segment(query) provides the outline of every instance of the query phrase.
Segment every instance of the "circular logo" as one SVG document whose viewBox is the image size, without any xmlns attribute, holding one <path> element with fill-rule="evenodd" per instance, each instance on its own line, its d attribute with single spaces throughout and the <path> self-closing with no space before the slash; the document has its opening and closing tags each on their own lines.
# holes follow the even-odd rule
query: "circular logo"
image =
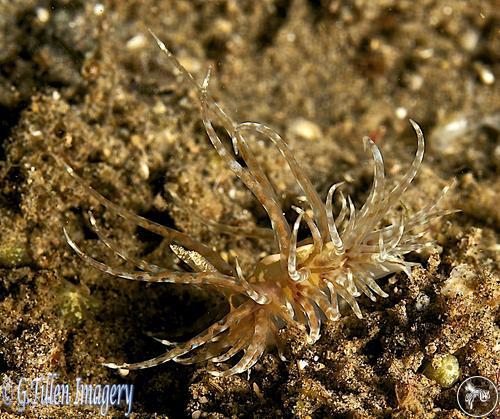
<svg viewBox="0 0 500 419">
<path fill-rule="evenodd" d="M 499 400 L 498 390 L 493 381 L 485 377 L 479 376 L 474 376 L 468 378 L 461 383 L 457 391 L 457 401 L 460 408 L 463 412 L 469 416 L 479 418 L 484 417 L 493 412 L 497 405 Z"/>
</svg>

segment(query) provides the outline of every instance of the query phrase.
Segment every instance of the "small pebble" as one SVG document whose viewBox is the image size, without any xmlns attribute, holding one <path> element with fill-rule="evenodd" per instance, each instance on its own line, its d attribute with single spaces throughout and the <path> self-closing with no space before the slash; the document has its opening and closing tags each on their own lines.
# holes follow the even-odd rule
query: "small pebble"
<svg viewBox="0 0 500 419">
<path fill-rule="evenodd" d="M 436 357 L 433 361 L 428 363 L 424 370 L 424 374 L 426 377 L 435 381 L 444 388 L 449 388 L 458 380 L 460 373 L 460 369 L 458 359 L 454 356 L 450 354 L 445 355 L 440 357 Z"/>
<path fill-rule="evenodd" d="M 402 107 L 397 107 L 395 111 L 396 117 L 399 119 L 405 119 L 408 114 L 408 112 L 406 108 Z"/>
<path fill-rule="evenodd" d="M 483 65 L 479 63 L 476 63 L 474 67 L 475 68 L 482 83 L 483 83 L 487 85 L 492 85 L 495 81 L 495 77 L 493 73 L 490 69 Z"/>
<path fill-rule="evenodd" d="M 409 81 L 409 87 L 412 91 L 416 91 L 420 90 L 423 85 L 424 81 L 423 77 L 422 77 L 419 75 L 415 74 L 415 75 L 410 76 Z"/>
<path fill-rule="evenodd" d="M 476 47 L 478 43 L 479 39 L 479 33 L 473 30 L 466 30 L 461 36 L 459 40 L 461 45 L 465 50 L 469 52 L 473 51 Z"/>
<path fill-rule="evenodd" d="M 311 141 L 319 140 L 322 136 L 321 130 L 318 125 L 308 120 L 301 118 L 296 118 L 290 125 L 288 129 L 288 135 L 298 137 Z"/>
<path fill-rule="evenodd" d="M 104 12 L 104 5 L 100 3 L 96 3 L 98 4 L 95 4 L 93 11 L 96 16 L 99 16 L 103 14 Z"/>
<path fill-rule="evenodd" d="M 222 34 L 227 35 L 231 33 L 233 29 L 233 25 L 232 22 L 226 19 L 219 18 L 218 20 L 217 18 L 213 24 L 213 26 L 216 32 Z"/>
<path fill-rule="evenodd" d="M 195 74 L 201 71 L 202 67 L 200 61 L 193 57 L 186 55 L 181 55 L 177 57 L 182 66 L 189 72 L 193 74 Z"/>
<path fill-rule="evenodd" d="M 415 308 L 418 311 L 422 311 L 426 309 L 430 302 L 430 297 L 424 293 L 420 293 L 417 297 L 416 299 Z"/>
<path fill-rule="evenodd" d="M 163 102 L 161 101 L 157 101 L 153 107 L 153 113 L 155 113 L 157 115 L 161 115 L 166 113 L 167 109 Z"/>
<path fill-rule="evenodd" d="M 452 269 L 448 278 L 441 287 L 441 294 L 451 298 L 459 296 L 467 296 L 472 294 L 475 286 L 476 276 L 473 270 L 466 264 L 461 264 Z"/>
<path fill-rule="evenodd" d="M 39 22 L 41 23 L 45 23 L 49 20 L 50 16 L 50 14 L 48 10 L 42 7 L 40 7 L 36 9 L 36 16 Z"/>
<path fill-rule="evenodd" d="M 149 172 L 149 167 L 147 161 L 141 161 L 139 165 L 139 172 L 142 178 L 142 179 L 146 180 L 149 178 L 150 170 Z"/>
<path fill-rule="evenodd" d="M 257 396 L 261 399 L 263 399 L 263 395 L 257 383 L 254 382 L 252 385 L 253 390 Z"/>
<path fill-rule="evenodd" d="M 304 360 L 301 360 L 297 361 L 297 363 L 299 370 L 303 370 L 308 366 L 308 362 Z"/>
<path fill-rule="evenodd" d="M 146 37 L 142 33 L 136 35 L 129 39 L 126 43 L 126 48 L 129 50 L 133 51 L 138 50 L 145 47 L 147 43 Z"/>
</svg>

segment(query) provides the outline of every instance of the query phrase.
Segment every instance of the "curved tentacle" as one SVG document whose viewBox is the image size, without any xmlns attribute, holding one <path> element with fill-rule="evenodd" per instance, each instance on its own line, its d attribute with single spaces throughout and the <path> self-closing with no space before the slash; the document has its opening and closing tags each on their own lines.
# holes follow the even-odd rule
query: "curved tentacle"
<svg viewBox="0 0 500 419">
<path fill-rule="evenodd" d="M 347 225 L 343 233 L 343 240 L 345 248 L 350 248 L 352 244 L 353 240 L 353 233 L 355 232 L 357 216 L 356 211 L 354 205 L 350 196 L 347 197 L 349 209 L 349 214 L 348 218 Z"/>
<path fill-rule="evenodd" d="M 348 210 L 347 205 L 347 201 L 342 191 L 340 191 L 341 207 L 340 211 L 336 219 L 335 220 L 335 224 L 338 230 L 340 235 L 342 236 L 344 231 L 345 231 L 345 226 L 343 226 Z"/>
<path fill-rule="evenodd" d="M 326 208 L 328 225 L 329 233 L 331 239 L 334 246 L 335 252 L 337 255 L 341 255 L 345 253 L 345 248 L 341 238 L 338 232 L 333 213 L 333 208 L 332 203 L 333 195 L 336 189 L 345 182 L 341 182 L 335 184 L 331 186 L 328 192 L 326 200 Z"/>
<path fill-rule="evenodd" d="M 100 241 L 101 241 L 116 255 L 125 261 L 130 263 L 142 270 L 150 272 L 156 273 L 167 270 L 167 269 L 138 258 L 133 257 L 123 250 L 117 246 L 106 237 L 104 236 L 102 232 L 98 226 L 95 218 L 93 214 L 89 209 L 88 213 L 90 222 L 92 229 L 97 235 Z"/>
<path fill-rule="evenodd" d="M 202 118 L 205 129 L 214 147 L 219 155 L 228 165 L 237 176 L 257 198 L 266 211 L 270 219 L 273 231 L 275 232 L 275 239 L 280 252 L 282 264 L 286 267 L 286 261 L 289 251 L 290 228 L 283 214 L 282 208 L 248 171 L 243 168 L 230 154 L 215 131 L 209 116 L 207 89 L 209 78 L 208 73 L 201 89 L 200 98 L 202 106 Z M 229 134 L 231 138 L 235 137 L 235 132 L 236 126 L 222 111 L 215 103 L 214 108 L 217 112 L 218 121 Z"/>
<path fill-rule="evenodd" d="M 309 269 L 304 267 L 298 270 L 297 269 L 297 240 L 298 230 L 304 213 L 302 210 L 299 214 L 294 224 L 291 242 L 290 251 L 287 262 L 287 271 L 289 276 L 292 280 L 296 282 L 300 282 L 305 280 L 309 277 L 310 273 Z"/>
<path fill-rule="evenodd" d="M 198 335 L 186 342 L 179 345 L 167 352 L 157 357 L 144 361 L 130 364 L 128 363 L 119 364 L 111 363 L 105 363 L 104 366 L 115 369 L 120 369 L 133 370 L 154 367 L 179 357 L 209 342 L 215 337 L 229 328 L 234 324 L 240 321 L 247 316 L 252 313 L 255 307 L 253 303 L 249 302 L 243 304 L 229 313 L 223 318 Z"/>
<path fill-rule="evenodd" d="M 242 270 L 237 259 L 235 259 L 236 270 L 237 272 L 239 283 L 243 288 L 247 296 L 253 300 L 258 304 L 263 305 L 270 303 L 270 298 L 263 293 L 259 293 L 244 277 Z"/>
<path fill-rule="evenodd" d="M 369 146 L 374 161 L 373 178 L 373 184 L 370 193 L 358 214 L 358 221 L 357 240 L 352 244 L 352 248 L 358 245 L 364 238 L 367 232 L 372 231 L 374 227 L 378 224 L 385 213 L 384 206 L 379 204 L 384 202 L 385 178 L 384 162 L 380 151 L 376 144 L 368 137 L 363 138 L 365 150 Z"/>
<path fill-rule="evenodd" d="M 200 272 L 194 273 L 178 272 L 167 270 L 155 273 L 143 272 L 130 272 L 109 266 L 93 258 L 80 249 L 68 234 L 67 230 L 63 226 L 63 232 L 68 243 L 78 256 L 88 264 L 101 271 L 117 277 L 132 280 L 147 282 L 174 283 L 181 284 L 204 285 L 211 285 L 222 289 L 229 290 L 238 293 L 244 293 L 244 287 L 237 282 L 234 277 L 215 272 Z"/>
<path fill-rule="evenodd" d="M 302 309 L 305 315 L 309 329 L 309 331 L 307 339 L 309 344 L 315 343 L 320 337 L 321 320 L 316 311 L 314 305 L 310 302 L 309 298 L 301 298 L 298 302 Z"/>
<path fill-rule="evenodd" d="M 318 226 L 322 236 L 325 240 L 329 233 L 327 217 L 322 201 L 311 182 L 297 161 L 281 136 L 273 129 L 263 124 L 252 122 L 245 122 L 238 125 L 241 130 L 252 130 L 261 133 L 274 143 L 286 161 L 292 172 L 297 182 L 302 189 L 313 211 L 315 221 Z"/>
<path fill-rule="evenodd" d="M 368 137 L 363 137 L 364 148 L 370 147 L 374 163 L 373 184 L 369 195 L 365 203 L 362 207 L 359 214 L 360 219 L 364 218 L 373 208 L 377 201 L 381 201 L 383 198 L 385 183 L 384 178 L 385 172 L 383 159 L 380 151 L 376 144 Z"/>
<path fill-rule="evenodd" d="M 385 208 L 391 208 L 398 200 L 399 202 L 401 196 L 406 190 L 416 175 L 421 165 L 423 159 L 425 144 L 423 133 L 419 125 L 410 118 L 410 123 L 415 131 L 417 138 L 417 151 L 414 159 L 408 170 L 401 180 L 392 190 L 388 195 L 385 201 Z"/>
<path fill-rule="evenodd" d="M 228 133 L 233 141 L 234 147 L 235 131 L 237 126 L 213 100 L 210 100 L 207 89 L 210 76 L 210 70 L 208 73 L 202 85 L 198 85 L 194 78 L 179 62 L 172 53 L 168 50 L 163 42 L 150 30 L 151 34 L 160 48 L 183 76 L 197 90 L 202 110 L 202 119 L 207 133 L 215 149 L 222 159 L 228 164 L 231 169 L 257 198 L 261 203 L 268 214 L 275 234 L 275 239 L 280 251 L 282 263 L 286 265 L 286 258 L 289 252 L 289 240 L 291 233 L 287 222 L 277 201 L 273 199 L 245 169 L 233 158 L 230 155 L 215 131 L 210 120 L 210 114 L 221 124 Z"/>
<path fill-rule="evenodd" d="M 162 52 L 164 52 L 170 61 L 189 83 L 198 90 L 200 89 L 199 85 L 195 80 L 193 76 L 182 66 L 175 56 L 168 49 L 165 45 L 156 35 L 150 28 L 148 30 Z"/>
<path fill-rule="evenodd" d="M 211 358 L 210 361 L 212 363 L 219 363 L 224 362 L 228 360 L 234 356 L 239 352 L 249 345 L 250 340 L 254 332 L 249 329 L 245 328 L 242 336 L 241 331 L 237 330 L 236 333 L 238 336 L 227 351 L 216 356 Z M 238 325 L 234 326 L 238 328 Z"/>
<path fill-rule="evenodd" d="M 248 370 L 254 366 L 266 349 L 267 343 L 267 337 L 269 330 L 269 320 L 267 314 L 263 309 L 259 309 L 254 314 L 255 318 L 254 323 L 254 333 L 251 341 L 248 347 L 244 350 L 244 354 L 237 364 L 230 368 L 222 371 L 214 370 L 207 370 L 210 374 L 218 377 L 222 377 L 240 373 Z"/>
<path fill-rule="evenodd" d="M 244 227 L 234 226 L 213 221 L 205 218 L 196 211 L 188 207 L 174 191 L 168 191 L 168 192 L 176 206 L 195 218 L 203 224 L 210 228 L 218 231 L 224 233 L 236 236 L 240 236 L 264 239 L 274 239 L 274 232 L 269 228 L 253 226 L 255 227 Z"/>
<path fill-rule="evenodd" d="M 313 260 L 316 255 L 320 254 L 323 248 L 323 241 L 319 230 L 311 216 L 307 212 L 296 206 L 291 206 L 297 213 L 302 214 L 305 221 L 311 233 L 313 241 L 313 249 L 307 257 L 302 263 L 303 265 L 307 265 L 310 260 Z"/>
<path fill-rule="evenodd" d="M 356 299 L 339 284 L 335 277 L 326 274 L 323 278 L 330 292 L 330 296 L 334 309 L 338 310 L 338 305 L 337 294 L 341 296 L 349 305 L 353 311 L 356 316 L 361 319 L 362 317 L 362 313 Z"/>
<path fill-rule="evenodd" d="M 237 339 L 237 330 L 235 327 L 239 324 L 235 324 L 225 331 L 220 334 L 213 337 L 209 342 L 194 350 L 194 354 L 188 353 L 189 356 L 182 356 L 174 358 L 173 361 L 180 364 L 187 365 L 195 363 L 207 361 L 212 359 L 232 346 L 232 345 Z"/>
<path fill-rule="evenodd" d="M 149 220 L 119 206 L 106 198 L 85 182 L 63 158 L 52 153 L 53 158 L 65 169 L 67 173 L 83 187 L 87 189 L 88 193 L 102 205 L 114 212 L 123 218 L 147 230 L 164 237 L 168 240 L 173 241 L 184 247 L 195 251 L 199 253 L 209 260 L 221 272 L 225 274 L 234 275 L 235 273 L 234 269 L 218 255 L 219 254 L 207 246 L 193 239 L 188 235 L 178 231 Z"/>
<path fill-rule="evenodd" d="M 322 289 L 318 287 L 317 289 L 312 290 L 307 288 L 301 291 L 304 295 L 313 301 L 318 307 L 328 320 L 335 321 L 339 319 L 340 315 L 337 308 L 332 304 L 327 295 Z M 324 285 L 325 280 L 322 280 L 322 285 Z"/>
</svg>

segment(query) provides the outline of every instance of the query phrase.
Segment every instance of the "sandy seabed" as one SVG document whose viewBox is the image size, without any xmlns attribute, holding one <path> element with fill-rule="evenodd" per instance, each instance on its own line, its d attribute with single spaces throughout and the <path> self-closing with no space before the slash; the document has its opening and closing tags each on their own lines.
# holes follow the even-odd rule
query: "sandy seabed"
<svg viewBox="0 0 500 419">
<path fill-rule="evenodd" d="M 57 383 L 73 383 L 79 378 L 94 385 L 134 385 L 132 417 L 373 418 L 463 418 L 455 394 L 463 379 L 479 374 L 494 380 L 500 370 L 499 285 L 500 102 L 499 95 L 500 13 L 492 1 L 361 1 L 321 0 L 205 1 L 41 2 L 26 0 L 0 3 L 0 309 L 0 417 L 17 417 L 21 408 L 16 386 L 57 374 Z M 155 369 L 131 372 L 125 378 L 101 365 L 105 361 L 140 361 L 159 355 L 165 348 L 145 333 L 175 341 L 185 340 L 207 327 L 227 310 L 227 303 L 213 291 L 176 285 L 131 283 L 101 273 L 83 263 L 65 243 L 63 225 L 90 255 L 114 264 L 111 254 L 90 229 L 86 212 L 91 209 L 108 234 L 126 251 L 163 265 L 177 264 L 162 240 L 103 209 L 57 165 L 49 153 L 64 153 L 78 172 L 101 193 L 127 209 L 190 234 L 232 261 L 236 255 L 244 270 L 275 248 L 262 240 L 237 238 L 209 230 L 187 211 L 173 205 L 168 191 L 175 191 L 192 210 L 214 221 L 241 226 L 268 226 L 266 213 L 215 153 L 204 131 L 195 95 L 159 51 L 147 30 L 155 31 L 199 82 L 212 64 L 211 94 L 235 121 L 253 120 L 268 124 L 281 133 L 323 198 L 332 184 L 341 181 L 358 206 L 363 203 L 371 183 L 371 159 L 363 150 L 362 137 L 369 134 L 383 150 L 389 180 L 403 173 L 415 153 L 416 139 L 407 119 L 411 117 L 423 127 L 427 141 L 423 167 L 404 198 L 407 209 L 414 212 L 434 199 L 446 184 L 457 181 L 442 205 L 462 211 L 434 222 L 428 233 L 437 243 L 427 252 L 407 255 L 410 260 L 421 263 L 409 280 L 403 273 L 379 281 L 389 297 L 376 302 L 360 299 L 364 318 L 359 320 L 347 309 L 340 321 L 323 325 L 321 339 L 311 347 L 299 332 L 282 331 L 288 350 L 286 363 L 271 349 L 250 373 L 220 379 L 207 375 L 203 365 L 185 366 L 170 362 Z M 253 148 L 276 189 L 291 223 L 296 215 L 289 207 L 300 202 L 300 192 L 275 148 L 260 141 Z M 56 404 L 51 402 L 25 405 L 26 417 L 99 417 L 100 406 Z M 444 382 L 437 364 L 453 355 L 461 370 L 453 382 Z M 126 405 L 109 408 L 109 416 L 123 417 Z"/>
</svg>

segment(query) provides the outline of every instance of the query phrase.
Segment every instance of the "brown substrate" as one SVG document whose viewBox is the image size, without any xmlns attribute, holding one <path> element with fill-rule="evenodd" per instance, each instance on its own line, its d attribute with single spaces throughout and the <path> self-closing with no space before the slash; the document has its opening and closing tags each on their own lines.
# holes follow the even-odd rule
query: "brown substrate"
<svg viewBox="0 0 500 419">
<path fill-rule="evenodd" d="M 499 94 L 499 15 L 492 1 L 472 2 L 433 0 L 423 2 L 267 0 L 263 1 L 143 1 L 103 2 L 103 11 L 92 2 L 26 0 L 0 3 L 0 233 L 0 381 L 31 380 L 49 372 L 59 373 L 59 381 L 72 383 L 79 376 L 92 383 L 134 383 L 134 417 L 340 417 L 461 418 L 455 395 L 460 381 L 475 374 L 493 378 L 500 368 L 499 287 Z M 273 247 L 270 243 L 241 239 L 210 231 L 171 202 L 168 191 L 175 191 L 193 210 L 214 221 L 240 226 L 269 225 L 264 211 L 218 157 L 204 133 L 195 96 L 160 53 L 146 29 L 152 29 L 200 81 L 210 64 L 215 67 L 210 89 L 217 101 L 236 121 L 253 120 L 268 124 L 279 130 L 323 197 L 334 182 L 352 180 L 345 188 L 360 205 L 371 183 L 371 158 L 363 152 L 362 135 L 371 135 L 384 153 L 389 178 L 402 173 L 415 153 L 416 139 L 407 120 L 409 116 L 423 126 L 427 141 L 423 168 L 407 194 L 405 204 L 411 212 L 425 205 L 454 177 L 458 181 L 444 205 L 463 211 L 434 223 L 429 234 L 438 242 L 432 251 L 408 257 L 422 264 L 409 280 L 403 274 L 380 281 L 389 298 L 374 303 L 362 299 L 363 320 L 347 311 L 339 322 L 324 324 L 320 341 L 311 347 L 295 330 L 282 331 L 290 351 L 283 363 L 272 349 L 250 373 L 223 379 L 206 375 L 203 366 L 183 366 L 172 363 L 122 377 L 100 365 L 106 361 L 140 361 L 159 354 L 164 348 L 145 333 L 181 341 L 206 327 L 226 309 L 226 302 L 212 292 L 180 286 L 135 284 L 107 276 L 84 264 L 69 248 L 61 231 L 64 224 L 77 242 L 97 259 L 114 260 L 89 227 L 86 211 L 90 210 L 122 248 L 160 264 L 173 263 L 165 243 L 98 206 L 55 162 L 49 153 L 64 153 L 83 177 L 102 193 L 125 208 L 186 232 L 247 268 Z M 295 217 L 290 205 L 299 202 L 299 190 L 273 146 L 258 142 L 253 149 L 279 192 L 290 221 Z M 433 361 L 451 353 L 459 360 L 460 379 L 448 389 L 426 376 L 423 371 Z M 96 417 L 98 408 L 28 406 L 26 416 Z M 18 406 L 0 401 L 1 417 L 16 417 Z M 465 126 L 456 136 L 448 132 L 454 120 Z"/>
</svg>

